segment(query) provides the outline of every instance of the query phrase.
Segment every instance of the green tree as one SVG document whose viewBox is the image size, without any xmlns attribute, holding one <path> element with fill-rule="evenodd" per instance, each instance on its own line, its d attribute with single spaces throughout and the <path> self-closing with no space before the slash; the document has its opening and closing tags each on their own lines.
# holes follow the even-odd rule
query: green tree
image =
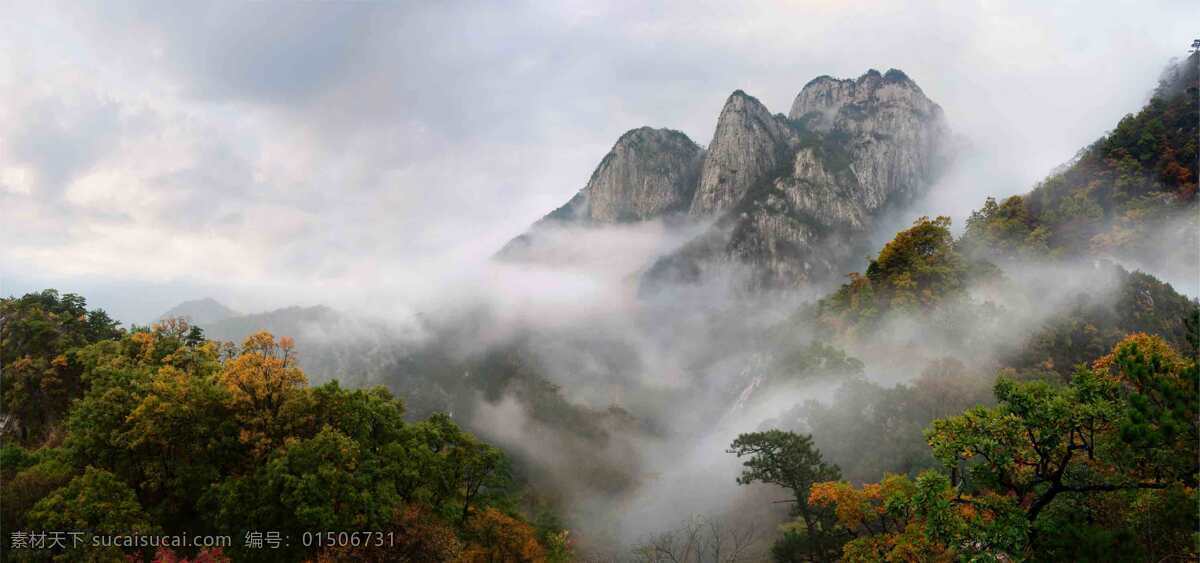
<svg viewBox="0 0 1200 563">
<path fill-rule="evenodd" d="M 237 467 L 245 456 L 245 450 L 238 440 L 238 428 L 227 406 L 225 390 L 211 376 L 187 373 L 170 366 L 160 369 L 150 380 L 140 401 L 127 415 L 117 440 L 121 454 L 136 470 L 137 487 L 143 503 L 167 531 L 195 533 L 208 530 L 195 504 L 212 485 Z"/>
<path fill-rule="evenodd" d="M 1135 334 L 1116 346 L 1113 353 L 1097 362 L 1095 369 L 1079 369 L 1070 385 L 1062 386 L 1043 381 L 1017 382 L 1001 377 L 995 387 L 998 406 L 973 408 L 960 415 L 935 421 L 926 434 L 936 458 L 956 475 L 964 467 L 962 488 L 994 491 L 1014 500 L 1023 512 L 1028 523 L 1027 554 L 1039 553 L 1039 536 L 1062 533 L 1062 526 L 1043 520 L 1043 514 L 1064 496 L 1102 500 L 1110 493 L 1126 494 L 1126 498 L 1143 497 L 1143 504 L 1185 488 L 1194 490 L 1196 483 L 1197 432 L 1195 363 L 1180 358 L 1160 338 Z M 1195 518 L 1184 526 L 1195 526 Z"/>
<path fill-rule="evenodd" d="M 5 375 L 0 381 L 3 413 L 11 417 L 6 424 L 16 428 L 20 440 L 25 443 L 40 441 L 65 416 L 71 401 L 83 394 L 84 386 L 80 378 L 81 368 L 74 356 L 75 349 L 94 342 L 118 338 L 122 333 L 117 324 L 101 309 L 88 310 L 84 298 L 74 294 L 60 295 L 56 290 L 46 290 L 39 293 L 29 293 L 20 298 L 0 298 L 0 369 Z"/>
<path fill-rule="evenodd" d="M 743 463 L 744 468 L 737 480 L 739 484 L 747 485 L 756 482 L 770 483 L 789 489 L 793 496 L 793 512 L 801 518 L 807 535 L 806 551 L 812 561 L 823 561 L 835 558 L 839 539 L 834 535 L 832 518 L 828 511 L 809 503 L 809 489 L 815 483 L 839 479 L 840 473 L 836 466 L 829 465 L 824 462 L 819 451 L 814 448 L 811 436 L 776 430 L 742 434 L 732 443 L 728 453 L 736 454 L 738 458 L 749 457 Z"/>
<path fill-rule="evenodd" d="M 966 222 L 966 228 L 959 242 L 966 252 L 981 256 L 1011 259 L 1045 256 L 1048 251 L 1047 241 L 1048 231 L 1039 224 L 1021 196 L 1012 196 L 999 203 L 993 198 L 987 198 L 982 208 L 973 212 Z"/>
<path fill-rule="evenodd" d="M 39 530 L 74 531 L 85 532 L 84 545 L 68 549 L 62 554 L 53 554 L 57 559 L 67 561 L 110 561 L 122 554 L 120 547 L 92 547 L 91 540 L 93 535 L 144 535 L 157 532 L 157 528 L 139 504 L 132 489 L 110 472 L 88 466 L 82 474 L 37 503 L 29 512 L 30 526 Z"/>
<path fill-rule="evenodd" d="M 66 484 L 76 475 L 76 468 L 72 465 L 68 453 L 61 448 L 44 448 L 31 452 L 22 450 L 18 452 L 14 450 L 15 446 L 5 446 L 5 457 L 2 468 L 4 475 L 0 480 L 0 522 L 5 532 L 31 529 L 28 513 L 33 506 L 52 492 Z M 6 535 L 1 541 L 8 542 L 10 538 Z"/>
</svg>

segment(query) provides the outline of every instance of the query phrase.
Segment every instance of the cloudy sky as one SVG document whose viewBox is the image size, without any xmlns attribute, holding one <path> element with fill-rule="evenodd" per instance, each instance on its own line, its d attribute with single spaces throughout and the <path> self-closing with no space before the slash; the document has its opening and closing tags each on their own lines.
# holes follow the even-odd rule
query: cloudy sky
<svg viewBox="0 0 1200 563">
<path fill-rule="evenodd" d="M 0 292 L 7 295 L 49 286 L 83 293 L 122 319 L 142 322 L 180 300 L 211 295 L 247 311 L 321 302 L 357 308 L 384 298 L 420 301 L 461 270 L 470 268 L 580 188 L 620 133 L 642 125 L 680 129 L 701 144 L 709 142 L 723 99 L 740 87 L 783 113 L 801 87 L 818 74 L 855 78 L 869 68 L 905 70 L 945 110 L 952 128 L 976 147 L 978 171 L 942 188 L 947 211 L 960 216 L 985 194 L 1020 193 L 1143 103 L 1166 61 L 1186 53 L 1200 17 L 1192 2 L 942 2 L 858 2 L 604 4 L 589 1 L 544 3 L 326 2 L 284 3 L 13 3 L 0 25 Z"/>
</svg>

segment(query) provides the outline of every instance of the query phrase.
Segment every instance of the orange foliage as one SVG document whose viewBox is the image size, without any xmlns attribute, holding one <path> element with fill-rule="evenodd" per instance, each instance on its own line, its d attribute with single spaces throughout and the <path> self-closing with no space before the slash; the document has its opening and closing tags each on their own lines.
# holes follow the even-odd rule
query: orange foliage
<svg viewBox="0 0 1200 563">
<path fill-rule="evenodd" d="M 474 513 L 467 524 L 468 532 L 475 540 L 467 547 L 459 561 L 465 563 L 481 563 L 497 561 L 514 562 L 546 562 L 545 550 L 538 541 L 534 528 L 528 524 L 493 508 L 488 508 L 481 512 Z"/>
<path fill-rule="evenodd" d="M 1093 364 L 1093 369 L 1099 372 L 1108 374 L 1112 378 L 1118 381 L 1123 379 L 1121 374 L 1112 372 L 1116 359 L 1122 354 L 1136 350 L 1146 357 L 1155 357 L 1162 361 L 1166 372 L 1171 373 L 1179 373 L 1188 365 L 1185 359 L 1181 356 L 1165 341 L 1161 337 L 1144 333 L 1135 333 L 1127 336 L 1115 345 L 1111 353 L 1096 360 Z"/>
<path fill-rule="evenodd" d="M 230 404 L 242 425 L 240 436 L 241 441 L 251 446 L 257 454 L 263 454 L 278 444 L 271 431 L 279 426 L 274 424 L 285 401 L 295 391 L 304 387 L 307 382 L 303 372 L 294 365 L 293 340 L 285 337 L 277 344 L 269 332 L 263 331 L 248 337 L 244 343 L 240 354 L 226 363 L 219 376 L 219 381 L 228 391 Z"/>
</svg>

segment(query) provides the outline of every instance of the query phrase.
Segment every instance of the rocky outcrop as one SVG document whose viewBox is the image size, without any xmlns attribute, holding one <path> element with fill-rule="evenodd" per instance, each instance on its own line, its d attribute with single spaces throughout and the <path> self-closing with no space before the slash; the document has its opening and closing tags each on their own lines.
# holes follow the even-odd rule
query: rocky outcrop
<svg viewBox="0 0 1200 563">
<path fill-rule="evenodd" d="M 910 199 L 926 189 L 935 172 L 946 132 L 941 108 L 926 97 L 919 87 L 902 72 L 893 69 L 882 75 L 873 70 L 854 80 L 838 80 L 828 77 L 817 78 L 804 87 L 793 103 L 788 118 L 808 129 L 825 134 L 840 143 L 857 183 L 853 199 L 869 210 L 878 209 L 894 198 Z"/>
<path fill-rule="evenodd" d="M 496 255 L 502 259 L 523 259 L 528 257 L 528 251 L 538 244 L 540 230 L 558 226 L 581 226 L 637 222 L 686 212 L 691 205 L 698 179 L 704 150 L 680 131 L 642 127 L 624 133 L 596 168 L 585 187 L 563 206 L 553 211 L 532 226 L 530 230 L 511 241 Z"/>
<path fill-rule="evenodd" d="M 585 187 L 565 205 L 548 215 L 546 219 L 551 220 L 590 223 L 616 223 L 640 221 L 686 210 L 691 203 L 703 150 L 684 134 L 675 130 L 644 127 L 632 130 L 622 135 L 612 149 L 602 160 Z"/>
<path fill-rule="evenodd" d="M 778 174 L 780 167 L 785 164 L 798 141 L 798 137 L 785 117 L 772 115 L 759 100 L 738 89 L 728 98 L 720 114 L 712 142 L 705 156 L 700 176 L 700 180 L 690 212 L 694 217 L 712 215 L 736 205 L 757 184 Z"/>
<path fill-rule="evenodd" d="M 726 104 L 704 163 L 701 179 L 691 210 L 693 216 L 715 216 L 719 219 L 701 243 L 688 245 L 651 270 L 651 278 L 663 272 L 686 273 L 685 278 L 702 277 L 706 269 L 728 269 L 728 265 L 749 266 L 748 284 L 754 287 L 789 287 L 839 275 L 848 261 L 860 253 L 872 223 L 885 209 L 912 201 L 932 184 L 946 131 L 941 110 L 901 71 L 889 70 L 885 75 L 873 70 L 853 81 L 821 77 L 808 83 L 797 96 L 788 117 L 773 116 L 754 99 L 736 92 Z"/>
<path fill-rule="evenodd" d="M 892 69 L 883 74 L 872 70 L 854 80 L 840 80 L 825 76 L 810 81 L 795 98 L 788 116 L 771 113 L 760 101 L 740 90 L 730 95 L 721 111 L 709 149 L 703 151 L 679 132 L 643 128 L 626 133 L 600 165 L 586 187 L 564 206 L 542 220 L 576 223 L 608 223 L 647 220 L 686 210 L 690 220 L 711 222 L 709 230 L 649 268 L 648 281 L 690 281 L 715 270 L 748 272 L 751 287 L 791 287 L 841 274 L 851 259 L 861 254 L 872 225 L 886 210 L 912 201 L 929 188 L 939 167 L 941 147 L 947 133 L 942 112 L 904 73 Z M 531 242 L 527 235 L 512 242 L 508 247 Z"/>
</svg>

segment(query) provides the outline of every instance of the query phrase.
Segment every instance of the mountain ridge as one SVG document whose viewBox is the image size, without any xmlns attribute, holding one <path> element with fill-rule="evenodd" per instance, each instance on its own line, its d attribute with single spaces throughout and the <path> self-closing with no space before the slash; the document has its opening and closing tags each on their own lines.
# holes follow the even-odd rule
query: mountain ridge
<svg viewBox="0 0 1200 563">
<path fill-rule="evenodd" d="M 178 304 L 162 314 L 157 318 L 183 318 L 196 325 L 202 325 L 216 322 L 243 315 L 210 297 L 204 298 L 185 301 Z"/>
<path fill-rule="evenodd" d="M 661 143 L 632 151 L 630 139 L 687 136 L 667 129 L 637 128 L 624 133 L 598 166 L 585 188 L 503 248 L 498 257 L 520 259 L 523 250 L 537 245 L 538 231 L 549 225 L 583 226 L 657 220 L 710 221 L 711 228 L 676 251 L 648 264 L 643 286 L 667 282 L 692 282 L 723 269 L 748 270 L 751 276 L 743 282 L 753 288 L 795 287 L 836 276 L 859 248 L 874 219 L 888 207 L 915 199 L 932 185 L 948 130 L 941 110 L 904 72 L 891 68 L 885 73 L 872 69 L 855 79 L 836 79 L 826 75 L 811 79 L 796 96 L 788 115 L 771 112 L 760 100 L 740 89 L 730 94 L 721 108 L 711 143 L 704 149 L 687 139 L 686 150 Z"/>
</svg>

